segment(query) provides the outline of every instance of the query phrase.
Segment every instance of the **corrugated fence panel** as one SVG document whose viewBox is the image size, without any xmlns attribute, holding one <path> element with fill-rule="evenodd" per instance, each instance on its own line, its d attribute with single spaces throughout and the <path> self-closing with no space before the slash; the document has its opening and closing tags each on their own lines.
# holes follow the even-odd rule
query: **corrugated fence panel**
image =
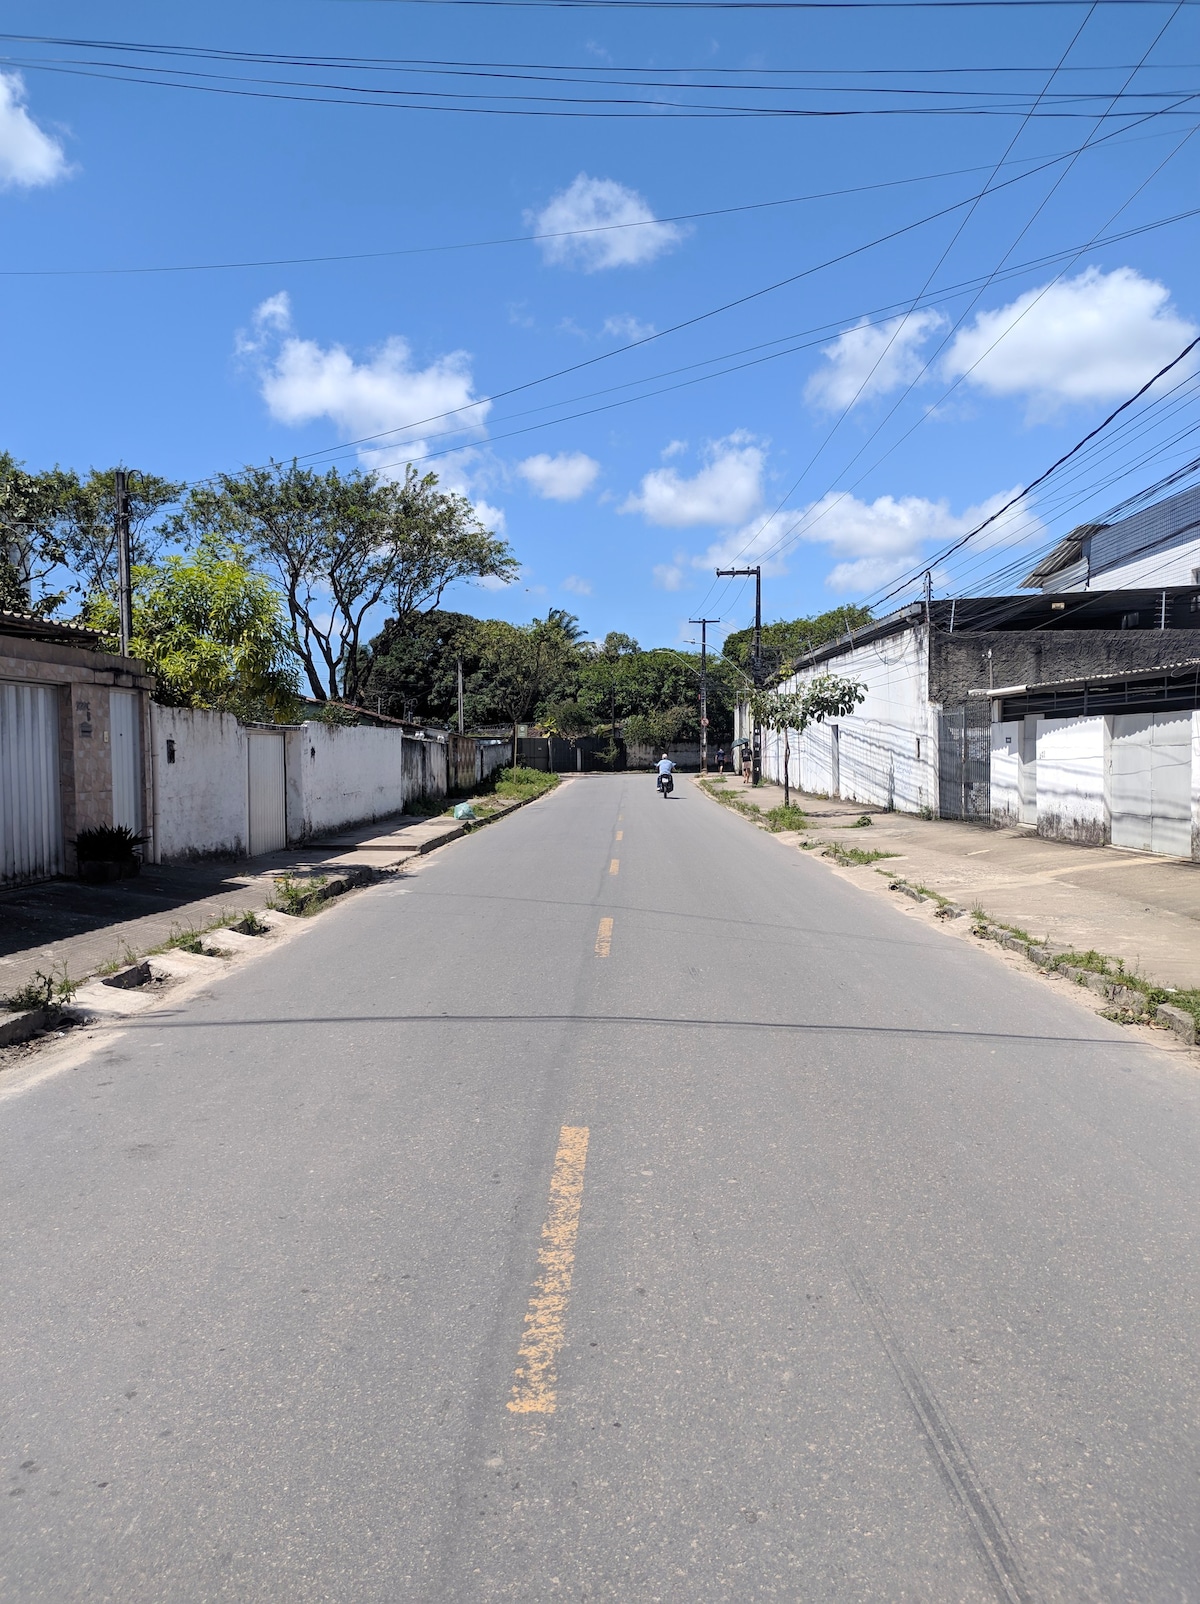
<svg viewBox="0 0 1200 1604">
<path fill-rule="evenodd" d="M 286 846 L 285 735 L 281 732 L 253 729 L 248 731 L 248 822 L 250 855 L 255 856 L 280 850 Z"/>
<path fill-rule="evenodd" d="M 4 682 L 0 684 L 0 884 L 16 884 L 50 877 L 63 871 L 63 850 L 59 785 L 58 694 L 54 687 Z"/>
<path fill-rule="evenodd" d="M 136 834 L 140 833 L 142 824 L 141 748 L 139 724 L 139 699 L 136 692 L 114 689 L 110 693 L 111 756 L 112 770 L 113 825 L 126 827 Z"/>
</svg>

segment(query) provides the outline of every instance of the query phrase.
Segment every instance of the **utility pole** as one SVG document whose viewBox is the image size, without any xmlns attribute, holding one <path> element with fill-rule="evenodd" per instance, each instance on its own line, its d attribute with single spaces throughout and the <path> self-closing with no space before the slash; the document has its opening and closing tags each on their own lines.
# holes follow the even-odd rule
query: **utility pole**
<svg viewBox="0 0 1200 1604">
<path fill-rule="evenodd" d="M 725 569 L 716 569 L 716 577 L 754 577 L 756 585 L 755 619 L 752 664 L 752 678 L 756 691 L 762 688 L 761 620 L 761 566 Z M 761 726 L 756 718 L 753 723 L 752 744 L 752 782 L 756 787 L 761 781 Z"/>
<path fill-rule="evenodd" d="M 118 593 L 120 651 L 122 656 L 128 656 L 132 629 L 132 606 L 129 497 L 127 470 L 118 467 L 115 471 L 114 521 L 118 563 Z"/>
<path fill-rule="evenodd" d="M 700 726 L 701 772 L 705 776 L 708 771 L 708 727 L 707 704 L 707 664 L 706 629 L 708 624 L 720 622 L 719 619 L 688 619 L 692 624 L 699 623 L 702 629 L 701 648 L 700 701 Z"/>
<path fill-rule="evenodd" d="M 462 660 L 460 655 L 457 659 L 457 728 L 460 735 L 464 733 L 464 701 Z"/>
</svg>

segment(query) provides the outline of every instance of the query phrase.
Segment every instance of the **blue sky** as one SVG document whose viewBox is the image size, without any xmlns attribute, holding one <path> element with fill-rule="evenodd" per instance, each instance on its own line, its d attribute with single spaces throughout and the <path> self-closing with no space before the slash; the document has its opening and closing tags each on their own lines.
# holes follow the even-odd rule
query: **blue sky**
<svg viewBox="0 0 1200 1604">
<path fill-rule="evenodd" d="M 1196 204 L 1194 109 L 1147 117 L 1190 91 L 1200 69 L 1197 11 L 1167 6 L 821 13 L 495 9 L 328 0 L 244 0 L 238 5 L 39 4 L 6 6 L 7 33 L 319 57 L 539 64 L 652 85 L 580 89 L 554 82 L 377 73 L 371 82 L 447 93 L 548 95 L 645 102 L 616 116 L 494 115 L 496 105 L 548 110 L 546 102 L 470 101 L 480 112 L 307 103 L 128 82 L 128 52 L 9 40 L 0 100 L 3 445 L 32 466 L 129 464 L 185 480 L 297 453 L 354 467 L 426 462 L 504 529 L 524 567 L 520 584 L 503 591 L 459 590 L 452 604 L 518 621 L 566 605 L 596 634 L 620 627 L 649 645 L 687 639 L 689 614 L 748 622 L 751 589 L 712 581 L 716 562 L 765 561 L 764 612 L 780 618 L 881 594 L 1034 477 L 1200 331 L 1195 217 L 1088 248 L 1088 241 L 1181 213 Z M 983 554 L 935 568 L 935 586 L 949 594 L 1184 461 L 1179 410 L 989 533 Z M 227 75 L 195 82 L 307 95 L 293 84 L 366 82 L 353 64 L 307 68 L 141 56 L 143 66 Z M 922 115 L 686 117 L 662 103 L 845 110 L 918 103 Z M 93 271 L 374 253 L 375 259 L 158 273 Z M 858 192 L 675 223 L 663 219 L 847 189 Z M 990 183 L 998 193 L 922 224 Z M 702 315 L 790 277 L 795 281 L 712 316 Z M 1147 98 L 1110 102 L 1146 56 L 1129 88 Z M 1091 142 L 1076 159 L 1032 168 Z"/>
</svg>

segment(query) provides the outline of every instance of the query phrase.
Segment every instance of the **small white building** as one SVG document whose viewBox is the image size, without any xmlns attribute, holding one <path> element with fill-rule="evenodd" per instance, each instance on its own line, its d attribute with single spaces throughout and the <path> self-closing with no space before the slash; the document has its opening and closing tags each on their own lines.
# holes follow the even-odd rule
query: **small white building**
<svg viewBox="0 0 1200 1604">
<path fill-rule="evenodd" d="M 1065 603 L 1055 594 L 944 600 L 910 606 L 804 655 L 781 685 L 789 691 L 820 675 L 831 674 L 861 683 L 867 695 L 853 713 L 790 736 L 789 781 L 798 790 L 913 813 L 1036 829 L 1043 836 L 1086 844 L 1109 844 L 1186 857 L 1200 851 L 1200 589 L 1176 586 L 1157 591 L 1093 591 Z M 782 780 L 783 736 L 762 733 L 763 777 Z M 745 707 L 739 710 L 738 738 L 750 734 Z"/>
<path fill-rule="evenodd" d="M 1023 586 L 1057 593 L 1096 590 L 1152 589 L 1200 585 L 1200 485 L 1167 498 L 1111 524 L 1083 524 L 1071 531 L 1023 581 Z"/>
</svg>

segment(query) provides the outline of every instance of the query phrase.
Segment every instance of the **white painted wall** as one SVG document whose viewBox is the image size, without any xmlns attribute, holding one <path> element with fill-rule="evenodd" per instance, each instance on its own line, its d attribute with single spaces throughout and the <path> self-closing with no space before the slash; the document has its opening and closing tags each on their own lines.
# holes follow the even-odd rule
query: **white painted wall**
<svg viewBox="0 0 1200 1604">
<path fill-rule="evenodd" d="M 1003 722 L 993 721 L 991 729 L 991 812 L 993 821 L 1000 825 L 1014 825 L 1020 822 L 1020 776 L 1022 720 Z"/>
<path fill-rule="evenodd" d="M 1200 566 L 1200 541 L 1193 538 L 1136 555 L 1107 568 L 1094 570 L 1089 577 L 1085 588 L 1095 590 L 1118 589 L 1152 589 L 1160 587 L 1190 586 L 1196 583 L 1195 575 Z"/>
<path fill-rule="evenodd" d="M 344 727 L 309 721 L 301 725 L 293 745 L 298 785 L 292 792 L 299 809 L 288 816 L 289 839 L 300 840 L 358 823 L 365 823 L 402 810 L 405 796 L 402 753 L 403 737 L 400 731 L 356 726 Z"/>
<path fill-rule="evenodd" d="M 853 714 L 833 721 L 838 726 L 840 794 L 844 799 L 914 812 L 937 805 L 936 711 L 928 703 L 928 675 L 925 627 L 919 626 L 856 648 L 787 680 L 782 688 L 796 691 L 807 681 L 826 673 L 860 682 L 867 687 L 866 699 Z M 802 737 L 792 736 L 791 783 L 804 792 L 832 792 L 832 732 L 827 724 L 813 725 Z M 779 782 L 782 778 L 782 737 L 763 733 L 763 775 Z"/>
<path fill-rule="evenodd" d="M 170 708 L 150 703 L 151 758 L 154 793 L 153 835 L 150 850 L 154 862 L 174 862 L 210 856 L 243 855 L 248 850 L 246 732 L 232 715 L 208 711 Z M 173 744 L 174 761 L 170 760 L 169 742 Z"/>
<path fill-rule="evenodd" d="M 1049 838 L 1099 845 L 1105 843 L 1109 837 L 1105 790 L 1109 722 L 1102 716 L 1081 718 L 1041 718 L 1037 735 L 1037 832 Z"/>
</svg>

